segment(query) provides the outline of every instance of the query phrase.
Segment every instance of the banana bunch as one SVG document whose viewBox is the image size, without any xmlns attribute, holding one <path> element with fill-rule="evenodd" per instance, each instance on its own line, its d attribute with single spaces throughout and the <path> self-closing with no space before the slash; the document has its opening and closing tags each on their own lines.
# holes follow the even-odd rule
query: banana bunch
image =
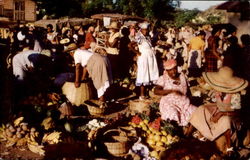
<svg viewBox="0 0 250 160">
<path fill-rule="evenodd" d="M 48 130 L 55 127 L 54 121 L 53 121 L 51 117 L 48 117 L 46 118 L 42 121 L 41 126 L 43 126 L 45 130 Z"/>
<path fill-rule="evenodd" d="M 46 133 L 43 137 L 42 142 L 46 143 L 46 142 L 50 144 L 56 144 L 60 142 L 61 140 L 60 141 L 60 136 L 61 132 L 57 132 L 55 131 L 51 133 Z"/>
<path fill-rule="evenodd" d="M 39 140 L 39 134 L 34 127 L 30 128 L 28 127 L 28 123 L 23 123 L 24 117 L 20 117 L 15 120 L 14 120 L 13 124 L 7 123 L 9 124 L 4 125 L 3 123 L 1 127 L 0 128 L 0 141 L 5 141 L 6 143 L 6 147 L 14 146 L 14 145 L 18 147 L 23 147 L 28 146 L 28 147 L 31 151 L 35 153 L 39 153 L 40 155 L 44 155 L 45 151 L 41 149 L 44 147 L 38 145 L 40 144 L 37 141 L 38 138 Z"/>
<path fill-rule="evenodd" d="M 29 150 L 33 152 L 34 153 L 36 153 L 40 155 L 44 156 L 45 154 L 44 146 L 41 145 L 29 144 L 28 145 Z"/>
</svg>

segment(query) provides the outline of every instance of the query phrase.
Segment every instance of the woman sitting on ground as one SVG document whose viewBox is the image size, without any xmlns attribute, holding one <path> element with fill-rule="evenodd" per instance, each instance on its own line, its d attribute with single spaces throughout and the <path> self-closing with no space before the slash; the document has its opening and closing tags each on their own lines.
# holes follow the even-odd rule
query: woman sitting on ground
<svg viewBox="0 0 250 160">
<path fill-rule="evenodd" d="M 192 114 L 196 109 L 196 107 L 191 104 L 190 105 L 190 101 L 186 95 L 187 90 L 187 86 L 186 79 L 183 73 L 178 74 L 177 71 L 177 65 L 176 60 L 172 59 L 171 59 L 164 62 L 164 69 L 165 69 L 163 74 L 158 80 L 156 84 L 158 85 L 155 88 L 154 93 L 158 95 L 162 95 L 162 97 L 160 101 L 160 108 L 161 118 L 164 120 L 173 120 L 177 122 L 179 126 L 187 126 L 187 125 Z"/>
<path fill-rule="evenodd" d="M 191 118 L 190 123 L 206 138 L 211 141 L 215 140 L 217 138 L 222 135 L 226 136 L 226 140 L 227 150 L 226 151 L 228 155 L 232 155 L 233 148 L 231 144 L 231 137 L 232 131 L 231 126 L 232 122 L 237 122 L 232 119 L 237 119 L 238 111 L 241 107 L 240 100 L 240 96 L 239 92 L 246 88 L 248 86 L 248 82 L 246 80 L 233 76 L 233 72 L 231 68 L 227 67 L 223 67 L 217 72 L 205 72 L 202 74 L 205 80 L 215 91 L 215 95 L 216 103 L 207 104 L 199 107 L 193 114 Z M 201 136 L 200 134 L 196 136 Z"/>
</svg>

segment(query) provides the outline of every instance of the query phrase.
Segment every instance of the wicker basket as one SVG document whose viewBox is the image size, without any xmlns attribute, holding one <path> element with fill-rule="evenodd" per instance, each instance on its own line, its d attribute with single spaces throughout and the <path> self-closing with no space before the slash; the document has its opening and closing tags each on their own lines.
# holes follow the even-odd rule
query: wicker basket
<svg viewBox="0 0 250 160">
<path fill-rule="evenodd" d="M 116 157 L 120 157 L 125 155 L 127 154 L 129 150 L 128 143 L 128 138 L 125 132 L 122 131 L 118 129 L 112 129 L 107 131 L 103 134 L 105 135 L 110 132 L 118 132 L 119 134 L 119 136 L 112 136 L 113 139 L 117 141 L 118 142 L 104 142 L 104 144 L 107 148 L 108 152 L 112 155 Z"/>
<path fill-rule="evenodd" d="M 84 102 L 84 105 L 86 105 L 90 114 L 91 115 L 95 116 L 99 116 L 103 115 L 106 109 L 105 107 L 101 108 L 100 106 L 101 106 L 103 102 L 96 100 L 88 100 Z"/>
<path fill-rule="evenodd" d="M 86 100 L 93 98 L 93 93 L 92 88 L 89 82 L 85 83 L 81 83 L 80 87 L 78 88 L 76 88 L 74 82 L 67 82 L 63 85 L 62 89 L 62 93 L 66 95 L 67 99 L 74 105 L 79 106 Z"/>
<path fill-rule="evenodd" d="M 130 101 L 129 102 L 129 109 L 132 115 L 138 113 L 143 113 L 147 115 L 151 114 L 150 113 L 150 104 L 153 102 L 150 100 L 142 100 L 144 101 L 138 100 L 132 100 Z"/>
</svg>

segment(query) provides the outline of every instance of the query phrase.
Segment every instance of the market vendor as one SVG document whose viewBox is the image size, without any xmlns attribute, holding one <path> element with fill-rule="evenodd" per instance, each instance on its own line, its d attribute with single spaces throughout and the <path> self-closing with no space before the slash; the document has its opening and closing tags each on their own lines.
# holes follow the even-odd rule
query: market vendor
<svg viewBox="0 0 250 160">
<path fill-rule="evenodd" d="M 136 86 L 140 86 L 140 95 L 138 99 L 143 100 L 147 98 L 147 92 L 146 92 L 148 87 L 158 80 L 159 76 L 159 71 L 157 62 L 156 57 L 156 53 L 152 45 L 151 40 L 149 36 L 149 24 L 145 22 L 138 25 L 140 26 L 140 30 L 137 34 L 135 40 L 136 38 L 136 42 L 132 42 L 129 44 L 129 48 L 137 55 L 137 69 L 136 82 Z"/>
<path fill-rule="evenodd" d="M 96 88 L 98 97 L 100 101 L 105 101 L 104 95 L 107 89 L 110 86 L 112 79 L 109 60 L 102 54 L 101 53 L 106 52 L 105 49 L 100 47 L 95 44 L 97 43 L 91 43 L 92 51 L 94 52 L 92 52 L 88 50 L 78 48 L 76 44 L 75 43 L 71 43 L 64 51 L 70 53 L 70 55 L 74 58 L 75 64 L 75 86 L 76 88 L 80 87 L 81 83 L 81 81 L 85 80 L 87 77 L 87 73 L 88 73 L 92 80 L 95 88 Z M 99 54 L 96 52 L 102 52 Z M 81 70 L 82 68 L 82 72 L 81 74 Z"/>
<path fill-rule="evenodd" d="M 164 61 L 164 71 L 163 75 L 159 78 L 156 84 L 157 85 L 155 88 L 154 93 L 158 95 L 162 95 L 162 97 L 160 101 L 160 108 L 161 118 L 164 120 L 171 120 L 175 121 L 181 126 L 187 126 L 188 123 L 192 114 L 196 109 L 195 105 L 190 104 L 190 101 L 186 95 L 187 91 L 187 84 L 186 79 L 183 73 L 178 74 L 177 69 L 177 64 L 176 60 L 172 59 Z"/>
<path fill-rule="evenodd" d="M 226 145 L 227 149 L 226 150 L 227 154 L 231 154 L 233 150 L 231 143 L 232 128 L 231 125 L 237 117 L 239 109 L 241 108 L 240 97 L 239 92 L 245 89 L 248 85 L 248 81 L 237 77 L 233 76 L 233 72 L 231 68 L 227 67 L 221 67 L 218 72 L 202 72 L 203 77 L 208 84 L 215 90 L 215 95 L 216 103 L 207 104 L 199 107 L 193 114 L 191 118 L 190 123 L 206 138 L 211 141 L 215 140 L 217 138 L 223 134 L 226 138 Z"/>
<path fill-rule="evenodd" d="M 41 52 L 36 51 L 32 50 L 33 46 L 32 44 L 26 44 L 22 52 L 20 52 L 14 56 L 12 62 L 13 70 L 13 74 L 15 77 L 17 81 L 24 81 L 27 77 L 27 73 L 29 73 L 33 72 L 37 70 L 37 71 L 41 72 L 41 69 L 46 69 L 45 65 L 46 63 L 48 67 L 49 66 L 50 58 L 49 58 L 51 54 L 50 53 L 49 51 L 45 50 L 44 50 Z"/>
</svg>

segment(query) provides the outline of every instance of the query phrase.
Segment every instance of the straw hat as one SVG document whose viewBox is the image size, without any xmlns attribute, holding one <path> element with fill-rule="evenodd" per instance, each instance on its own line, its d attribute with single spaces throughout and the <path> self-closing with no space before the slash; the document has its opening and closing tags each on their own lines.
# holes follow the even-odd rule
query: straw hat
<svg viewBox="0 0 250 160">
<path fill-rule="evenodd" d="M 74 50 L 76 50 L 78 48 L 76 44 L 74 43 L 72 43 L 68 45 L 64 51 L 64 52 L 68 52 Z"/>
<path fill-rule="evenodd" d="M 177 66 L 177 64 L 176 60 L 172 59 L 168 59 L 170 60 L 165 61 L 163 65 L 165 70 L 168 70 L 172 69 Z"/>
<path fill-rule="evenodd" d="M 233 70 L 230 68 L 225 66 L 225 67 L 220 68 L 218 72 L 203 72 L 202 74 L 206 82 L 214 89 L 221 92 L 228 93 L 235 93 L 240 91 L 244 89 L 248 86 L 248 81 L 245 80 L 237 77 L 233 76 Z"/>
<path fill-rule="evenodd" d="M 112 23 L 108 26 L 107 27 L 107 28 L 112 29 L 120 29 L 118 27 L 118 23 L 116 22 L 110 22 Z"/>
<path fill-rule="evenodd" d="M 51 57 L 51 51 L 48 49 L 43 49 L 40 54 L 50 57 Z"/>
<path fill-rule="evenodd" d="M 70 42 L 70 39 L 69 38 L 65 38 L 61 40 L 60 39 L 60 44 L 66 44 Z"/>
</svg>

